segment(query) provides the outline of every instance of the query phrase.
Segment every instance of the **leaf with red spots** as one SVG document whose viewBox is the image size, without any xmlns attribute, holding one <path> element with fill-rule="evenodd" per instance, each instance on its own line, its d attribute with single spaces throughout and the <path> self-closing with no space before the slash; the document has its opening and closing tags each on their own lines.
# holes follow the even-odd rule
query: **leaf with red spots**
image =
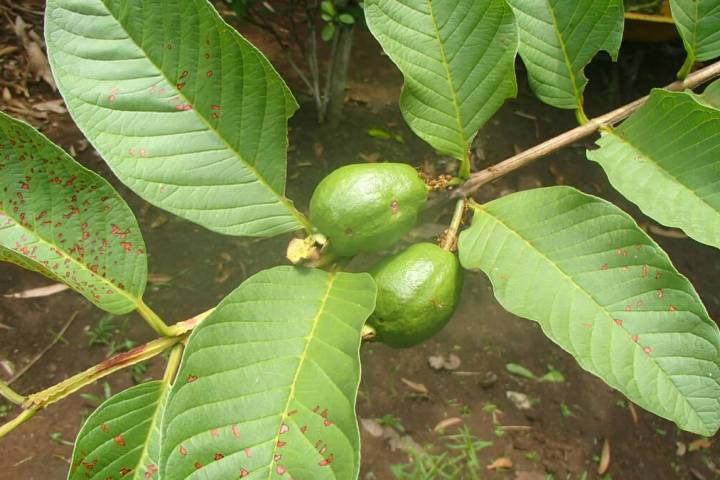
<svg viewBox="0 0 720 480">
<path fill-rule="evenodd" d="M 623 393 L 636 404 L 672 421 L 682 428 L 703 435 L 712 435 L 720 424 L 720 334 L 690 282 L 676 270 L 665 253 L 627 214 L 610 203 L 568 187 L 552 187 L 516 193 L 475 208 L 472 226 L 459 236 L 460 261 L 465 268 L 482 270 L 490 277 L 497 299 L 510 312 L 538 322 L 548 337 L 574 356 L 581 366 Z"/>
<path fill-rule="evenodd" d="M 52 0 L 47 2 L 45 30 L 48 57 L 60 91 L 73 118 L 119 179 L 148 202 L 217 232 L 233 235 L 269 236 L 300 229 L 307 221 L 284 195 L 286 171 L 287 120 L 298 107 L 287 86 L 264 56 L 234 29 L 225 23 L 207 0 L 182 1 Z"/>
<path fill-rule="evenodd" d="M 227 297 L 190 337 L 176 384 L 172 388 L 163 422 L 162 470 L 167 479 L 196 478 L 230 479 L 240 477 L 295 480 L 356 480 L 359 470 L 359 434 L 355 412 L 355 403 L 360 376 L 359 350 L 362 326 L 374 308 L 376 289 L 373 279 L 367 274 L 335 273 L 291 267 L 277 267 L 255 274 Z"/>
<path fill-rule="evenodd" d="M 159 462 L 160 458 L 160 419 L 163 413 L 169 387 L 167 383 L 160 381 L 152 381 L 132 387 L 108 399 L 89 417 L 79 432 L 74 449 L 68 480 L 105 480 L 109 478 L 133 480 L 160 480 Z"/>
<path fill-rule="evenodd" d="M 0 260 L 14 263 L 66 284 L 106 311 L 119 315 L 134 310 L 141 303 L 147 276 L 147 263 L 143 238 L 132 211 L 107 181 L 80 165 L 70 156 L 26 123 L 14 119 L 0 112 Z"/>
<path fill-rule="evenodd" d="M 720 249 L 720 147 L 720 110 L 713 108 L 691 93 L 654 90 L 649 101 L 619 127 L 607 129 L 598 141 L 599 149 L 587 151 L 588 158 L 600 164 L 614 187 L 627 198 L 639 206 L 643 213 L 668 226 L 680 228 L 691 238 Z"/>
</svg>

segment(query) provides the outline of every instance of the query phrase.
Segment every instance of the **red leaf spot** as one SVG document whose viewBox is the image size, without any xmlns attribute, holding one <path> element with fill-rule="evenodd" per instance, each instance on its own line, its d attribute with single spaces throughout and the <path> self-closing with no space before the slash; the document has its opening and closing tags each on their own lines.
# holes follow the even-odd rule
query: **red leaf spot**
<svg viewBox="0 0 720 480">
<path fill-rule="evenodd" d="M 327 466 L 334 461 L 334 455 L 330 454 L 326 459 L 322 460 L 319 464 L 319 466 Z"/>
<path fill-rule="evenodd" d="M 678 311 L 677 307 L 673 306 L 675 305 L 670 305 L 669 307 L 669 311 L 674 312 Z"/>
<path fill-rule="evenodd" d="M 115 443 L 122 447 L 126 447 L 126 443 L 124 439 L 121 435 L 118 435 L 114 437 L 114 439 Z"/>
<path fill-rule="evenodd" d="M 139 152 L 139 153 L 141 157 L 146 157 L 147 153 L 145 149 L 143 148 L 141 148 Z"/>
<path fill-rule="evenodd" d="M 277 445 L 278 448 L 280 448 L 284 447 L 287 443 L 283 441 L 278 440 Z"/>
<path fill-rule="evenodd" d="M 59 177 L 55 177 L 49 180 L 50 183 L 58 184 L 61 184 L 62 182 L 62 181 Z"/>
<path fill-rule="evenodd" d="M 183 457 L 187 455 L 187 450 L 182 446 L 179 447 L 179 452 L 180 456 L 184 456 Z"/>
<path fill-rule="evenodd" d="M 249 471 L 244 468 L 243 467 L 240 471 L 240 478 L 243 478 L 248 476 L 249 475 Z"/>
<path fill-rule="evenodd" d="M 614 322 L 615 320 L 616 325 L 621 326 L 622 326 L 623 322 L 623 321 L 619 319 L 615 319 Z"/>
<path fill-rule="evenodd" d="M 159 472 L 157 466 L 153 464 L 149 464 L 147 467 L 146 471 L 144 474 L 144 478 L 148 479 L 152 477 L 154 474 Z"/>
<path fill-rule="evenodd" d="M 102 423 L 99 428 L 103 433 L 107 433 L 109 430 L 108 424 Z"/>
<path fill-rule="evenodd" d="M 607 270 L 609 269 L 609 265 L 606 263 L 601 266 L 602 271 L 603 270 Z"/>
<path fill-rule="evenodd" d="M 77 176 L 73 175 L 65 182 L 65 186 L 67 186 L 68 187 L 73 185 L 77 178 Z"/>
<path fill-rule="evenodd" d="M 632 341 L 636 343 L 638 342 L 638 335 L 633 335 L 631 338 Z"/>
<path fill-rule="evenodd" d="M 224 458 L 224 455 L 221 453 L 215 453 L 214 458 L 215 461 L 218 461 Z"/>
<path fill-rule="evenodd" d="M 642 278 L 647 278 L 648 276 L 649 269 L 648 265 L 643 265 L 642 270 Z"/>
<path fill-rule="evenodd" d="M 326 419 L 323 423 L 325 427 L 328 427 L 332 425 L 332 422 L 331 421 Z M 592 326 L 591 324 L 590 326 Z"/>
<path fill-rule="evenodd" d="M 29 190 L 29 184 L 25 182 L 22 182 L 20 183 L 21 189 L 25 190 Z"/>
<path fill-rule="evenodd" d="M 132 248 L 132 244 L 129 242 L 121 242 L 120 244 L 123 249 L 124 249 L 125 253 L 130 253 L 130 252 Z"/>
<path fill-rule="evenodd" d="M 278 454 L 275 454 L 273 458 L 274 461 L 277 462 L 281 460 L 282 459 L 282 455 Z"/>
<path fill-rule="evenodd" d="M 211 435 L 214 437 L 219 437 L 220 433 L 221 432 L 217 429 L 214 429 L 211 431 Z"/>
<path fill-rule="evenodd" d="M 244 451 L 245 454 L 247 458 L 253 457 L 252 456 L 252 450 L 249 448 L 245 448 Z"/>
<path fill-rule="evenodd" d="M 307 430 L 309 428 L 305 425 L 300 428 L 300 432 L 304 434 Z"/>
<path fill-rule="evenodd" d="M 238 428 L 237 425 L 232 425 L 231 429 L 232 431 L 232 433 L 235 438 L 239 438 L 240 437 L 240 433 Z"/>
<path fill-rule="evenodd" d="M 628 312 L 632 311 L 632 306 L 630 305 L 626 305 L 625 307 L 625 311 Z"/>
<path fill-rule="evenodd" d="M 191 110 L 192 108 L 192 106 L 188 104 L 180 104 L 176 106 L 176 110 L 180 111 L 184 111 Z"/>
<path fill-rule="evenodd" d="M 279 434 L 283 434 L 288 432 L 289 431 L 289 427 L 285 424 L 281 424 L 279 432 Z"/>
<path fill-rule="evenodd" d="M 198 378 L 197 376 L 193 375 L 188 375 L 186 379 L 187 384 L 188 383 L 191 383 L 197 380 Z"/>
<path fill-rule="evenodd" d="M 180 82 L 176 84 L 176 88 L 179 90 L 182 90 L 185 86 L 186 84 L 184 82 Z"/>
<path fill-rule="evenodd" d="M 212 77 L 214 74 L 212 70 L 208 70 L 210 71 L 207 71 L 207 77 Z"/>
<path fill-rule="evenodd" d="M 652 352 L 652 348 L 650 347 L 646 347 L 643 349 L 645 353 L 650 353 Z"/>
<path fill-rule="evenodd" d="M 183 70 L 185 71 L 182 71 L 179 77 L 181 79 L 182 79 L 188 76 L 189 72 L 187 70 Z"/>
<path fill-rule="evenodd" d="M 132 469 L 126 467 L 122 467 L 120 471 L 120 475 L 123 477 L 128 475 L 128 474 L 132 472 Z"/>
<path fill-rule="evenodd" d="M 656 294 L 657 298 L 662 299 L 664 296 L 664 291 L 662 289 L 658 289 L 657 291 L 656 289 Z"/>
<path fill-rule="evenodd" d="M 216 111 L 221 109 L 221 106 L 216 104 L 212 104 L 214 105 L 211 105 L 211 109 Z"/>
<path fill-rule="evenodd" d="M 323 418 L 327 418 L 328 416 L 328 410 L 326 409 L 325 408 L 321 414 L 320 414 Z"/>
<path fill-rule="evenodd" d="M 286 473 L 286 469 L 282 466 L 277 464 L 276 471 L 278 475 L 283 475 Z"/>
<path fill-rule="evenodd" d="M 202 464 L 199 462 L 195 462 L 194 465 L 195 469 L 198 470 L 201 468 L 202 468 Z"/>
<path fill-rule="evenodd" d="M 662 277 L 662 273 L 658 271 L 655 274 L 655 279 L 660 279 Z"/>
</svg>

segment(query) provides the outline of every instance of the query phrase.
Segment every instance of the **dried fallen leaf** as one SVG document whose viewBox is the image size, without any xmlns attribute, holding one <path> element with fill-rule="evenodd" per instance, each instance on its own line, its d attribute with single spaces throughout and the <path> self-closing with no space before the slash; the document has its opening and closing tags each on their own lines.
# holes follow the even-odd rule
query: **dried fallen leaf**
<svg viewBox="0 0 720 480">
<path fill-rule="evenodd" d="M 314 153 L 317 158 L 320 158 L 323 154 L 324 150 L 324 146 L 320 143 L 314 143 L 313 145 Z"/>
<path fill-rule="evenodd" d="M 443 366 L 446 370 L 451 371 L 456 370 L 461 366 L 461 362 L 460 358 L 456 355 L 451 353 L 448 357 Z"/>
<path fill-rule="evenodd" d="M 149 273 L 148 276 L 148 283 L 153 284 L 166 284 L 171 281 L 173 277 L 169 274 L 157 273 Z"/>
<path fill-rule="evenodd" d="M 513 465 L 512 461 L 506 457 L 500 457 L 496 459 L 491 463 L 485 467 L 489 470 L 510 469 L 514 466 Z"/>
<path fill-rule="evenodd" d="M 436 432 L 443 431 L 448 428 L 452 426 L 457 424 L 462 423 L 462 419 L 458 417 L 451 417 L 445 419 L 441 421 L 432 429 Z"/>
<path fill-rule="evenodd" d="M 51 112 L 61 114 L 68 113 L 64 106 L 64 102 L 61 98 L 56 100 L 50 100 L 33 104 L 32 107 L 36 110 L 43 112 Z"/>
<path fill-rule="evenodd" d="M 57 90 L 50 68 L 48 60 L 39 43 L 32 38 L 31 32 L 28 31 L 28 26 L 21 17 L 17 16 L 15 21 L 14 28 L 15 32 L 25 49 L 28 59 L 28 63 L 35 80 L 42 79 L 54 90 Z"/>
<path fill-rule="evenodd" d="M 611 459 L 611 453 L 609 440 L 605 438 L 603 445 L 597 471 L 598 475 L 604 475 L 608 471 Z"/>
<path fill-rule="evenodd" d="M 506 394 L 507 398 L 515 405 L 515 407 L 521 410 L 529 410 L 532 406 L 528 396 L 522 393 L 518 392 L 511 391 L 507 391 Z"/>
<path fill-rule="evenodd" d="M 628 405 L 631 416 L 634 424 L 637 424 L 639 419 L 637 411 L 633 403 L 628 401 Z"/>
<path fill-rule="evenodd" d="M 379 161 L 380 157 L 380 153 L 376 152 L 369 154 L 359 153 L 358 156 L 359 158 L 368 163 L 376 163 Z"/>
<path fill-rule="evenodd" d="M 364 430 L 374 437 L 379 438 L 383 437 L 384 433 L 384 427 L 378 423 L 375 419 L 360 418 L 360 423 Z"/>
<path fill-rule="evenodd" d="M 443 369 L 443 364 L 444 366 L 445 361 L 444 357 L 441 355 L 435 355 L 428 357 L 428 363 L 431 368 L 436 371 L 439 371 Z"/>
<path fill-rule="evenodd" d="M 425 385 L 421 383 L 417 383 L 409 380 L 405 378 L 401 378 L 401 381 L 410 388 L 418 393 L 425 395 L 429 395 L 429 391 Z"/>
<path fill-rule="evenodd" d="M 694 440 L 688 444 L 688 451 L 691 452 L 697 451 L 701 449 L 708 449 L 712 447 L 713 442 L 706 438 L 700 438 L 695 440 Z"/>
<path fill-rule="evenodd" d="M 49 296 L 63 291 L 69 289 L 68 285 L 58 283 L 43 287 L 34 288 L 10 294 L 5 294 L 4 297 L 7 298 L 19 299 L 36 298 Z"/>
<path fill-rule="evenodd" d="M 688 237 L 682 231 L 674 229 L 669 229 L 661 227 L 657 225 L 650 224 L 643 225 L 648 233 L 667 238 L 676 239 L 687 239 Z"/>
<path fill-rule="evenodd" d="M 676 455 L 679 456 L 684 456 L 687 452 L 687 447 L 685 443 L 678 441 L 676 443 Z"/>
</svg>

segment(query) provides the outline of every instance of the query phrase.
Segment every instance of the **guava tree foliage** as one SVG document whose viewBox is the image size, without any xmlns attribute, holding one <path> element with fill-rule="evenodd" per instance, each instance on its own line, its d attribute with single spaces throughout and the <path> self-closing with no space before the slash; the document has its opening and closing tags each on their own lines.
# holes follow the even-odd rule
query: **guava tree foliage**
<svg viewBox="0 0 720 480">
<path fill-rule="evenodd" d="M 451 317 L 461 291 L 462 269 L 481 270 L 490 278 L 497 300 L 511 313 L 538 322 L 544 332 L 582 366 L 639 405 L 691 432 L 710 436 L 720 428 L 720 333 L 693 287 L 662 250 L 627 214 L 611 203 L 569 187 L 538 188 L 479 204 L 470 195 L 489 178 L 496 178 L 540 155 L 512 158 L 480 172 L 471 172 L 471 144 L 478 131 L 516 90 L 515 57 L 526 63 L 531 87 L 542 102 L 576 112 L 583 136 L 601 129 L 599 141 L 586 155 L 603 168 L 613 186 L 647 215 L 706 244 L 720 249 L 720 81 L 698 94 L 689 89 L 720 75 L 720 63 L 688 75 L 696 62 L 720 57 L 720 0 L 671 1 L 672 12 L 689 57 L 679 72 L 680 82 L 620 109 L 610 120 L 589 119 L 584 111 L 585 67 L 601 49 L 616 57 L 624 30 L 621 0 L 556 0 L 552 2 L 504 0 L 365 0 L 365 17 L 370 30 L 406 78 L 399 105 L 410 128 L 435 149 L 458 160 L 457 177 L 421 180 L 407 165 L 364 165 L 341 168 L 328 176 L 314 193 L 308 219 L 285 195 L 287 120 L 299 106 L 285 83 L 263 55 L 221 19 L 208 0 L 48 0 L 45 38 L 55 79 L 74 120 L 120 180 L 148 202 L 221 234 L 264 237 L 297 231 L 305 235 L 292 241 L 286 255 L 297 265 L 279 266 L 252 275 L 211 311 L 169 327 L 143 301 L 148 264 L 142 234 L 131 210 L 113 188 L 24 122 L 0 114 L 0 258 L 69 285 L 98 307 L 117 315 L 136 310 L 161 337 L 42 391 L 24 397 L 0 382 L 0 394 L 23 408 L 17 417 L 0 428 L 0 438 L 45 407 L 114 371 L 171 349 L 165 378 L 137 385 L 110 398 L 89 417 L 79 433 L 68 479 L 355 479 L 360 469 L 360 444 L 355 404 L 360 377 L 360 341 L 373 337 L 392 346 L 412 346 L 435 334 Z M 386 249 L 411 229 L 430 189 L 442 191 L 448 184 L 460 187 L 452 221 L 437 245 L 424 242 L 383 260 L 367 274 L 343 271 L 353 255 Z M 459 232 L 469 211 L 472 223 Z"/>
</svg>

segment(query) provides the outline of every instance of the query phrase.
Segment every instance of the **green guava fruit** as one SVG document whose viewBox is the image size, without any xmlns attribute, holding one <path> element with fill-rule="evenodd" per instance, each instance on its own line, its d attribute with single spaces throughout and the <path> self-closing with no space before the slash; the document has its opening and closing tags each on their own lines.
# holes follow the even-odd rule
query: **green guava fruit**
<svg viewBox="0 0 720 480">
<path fill-rule="evenodd" d="M 357 164 L 341 167 L 323 179 L 314 192 L 310 202 L 309 215 L 311 223 L 328 239 L 328 250 L 340 256 L 352 256 L 362 252 L 367 253 L 375 252 L 392 246 L 413 228 L 418 214 L 426 201 L 428 189 L 416 170 L 409 165 L 394 163 Z"/>
<path fill-rule="evenodd" d="M 369 319 L 368 324 L 375 329 L 377 340 L 392 347 L 399 348 L 414 346 L 432 337 L 445 326 L 453 314 L 459 299 L 463 281 L 463 272 L 455 255 L 432 243 L 418 243 L 397 254 L 384 259 L 370 270 L 378 286 L 376 309 Z"/>
</svg>

